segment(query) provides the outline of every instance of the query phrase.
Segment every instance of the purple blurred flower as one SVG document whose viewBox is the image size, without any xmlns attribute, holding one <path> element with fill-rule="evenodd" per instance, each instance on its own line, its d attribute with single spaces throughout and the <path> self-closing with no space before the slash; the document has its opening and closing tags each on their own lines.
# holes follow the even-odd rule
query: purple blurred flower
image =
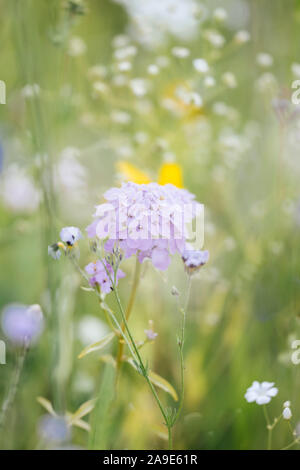
<svg viewBox="0 0 300 470">
<path fill-rule="evenodd" d="M 195 272 L 201 268 L 204 264 L 206 264 L 209 258 L 209 254 L 208 250 L 203 251 L 199 250 L 186 250 L 182 255 L 182 259 L 184 263 L 186 270 L 191 274 Z"/>
<path fill-rule="evenodd" d="M 92 286 L 97 284 L 100 286 L 102 293 L 110 293 L 112 289 L 112 285 L 108 273 L 108 271 L 113 280 L 114 273 L 112 268 L 110 264 L 106 261 L 102 261 L 98 260 L 99 261 L 89 263 L 85 268 L 86 273 L 91 276 L 89 281 Z M 125 273 L 122 270 L 118 269 L 116 276 L 116 285 L 119 279 L 125 277 Z"/>
<path fill-rule="evenodd" d="M 35 342 L 42 333 L 44 326 L 43 314 L 40 306 L 36 304 L 29 306 L 18 304 L 9 304 L 4 308 L 2 316 L 2 329 L 7 338 L 17 345 L 28 345 Z"/>
<path fill-rule="evenodd" d="M 123 183 L 120 188 L 112 188 L 104 194 L 107 203 L 96 206 L 95 219 L 93 223 L 86 228 L 89 237 L 97 237 L 105 242 L 105 250 L 112 253 L 116 244 L 123 251 L 126 258 L 136 254 L 141 264 L 145 258 L 149 258 L 157 269 L 164 270 L 168 267 L 171 255 L 177 252 L 181 253 L 187 248 L 186 241 L 189 236 L 187 226 L 197 215 L 201 205 L 194 200 L 194 196 L 186 190 L 178 188 L 170 184 L 160 185 L 156 183 L 144 184 L 129 183 Z"/>
<path fill-rule="evenodd" d="M 41 438 L 48 443 L 63 443 L 69 440 L 70 436 L 70 429 L 64 416 L 55 416 L 48 414 L 43 416 L 42 416 L 39 422 L 38 427 L 38 432 Z"/>
</svg>

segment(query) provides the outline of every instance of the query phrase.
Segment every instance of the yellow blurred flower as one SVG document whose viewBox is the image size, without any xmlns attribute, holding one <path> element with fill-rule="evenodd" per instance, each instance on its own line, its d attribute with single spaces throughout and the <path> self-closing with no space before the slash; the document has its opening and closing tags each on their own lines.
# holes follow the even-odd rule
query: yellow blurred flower
<svg viewBox="0 0 300 470">
<path fill-rule="evenodd" d="M 166 162 L 161 165 L 159 170 L 157 182 L 162 185 L 168 184 L 172 184 L 177 187 L 182 188 L 183 186 L 182 168 L 178 163 L 172 162 Z M 131 181 L 138 184 L 147 184 L 151 182 L 151 178 L 144 172 L 134 165 L 126 161 L 118 161 L 117 164 L 117 170 L 121 175 L 123 179 L 127 181 Z"/>
</svg>

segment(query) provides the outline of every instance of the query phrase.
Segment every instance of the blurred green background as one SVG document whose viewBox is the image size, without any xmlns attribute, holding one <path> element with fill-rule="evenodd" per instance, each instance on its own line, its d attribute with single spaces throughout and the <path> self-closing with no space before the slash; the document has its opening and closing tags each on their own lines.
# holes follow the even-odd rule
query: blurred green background
<svg viewBox="0 0 300 470">
<path fill-rule="evenodd" d="M 96 352 L 80 360 L 76 358 L 84 346 L 102 337 L 108 329 L 96 297 L 80 289 L 82 281 L 65 258 L 55 262 L 47 254 L 47 246 L 57 240 L 61 226 L 75 225 L 83 230 L 91 221 L 94 207 L 106 189 L 119 183 L 121 177 L 115 164 L 123 159 L 146 173 L 155 181 L 163 161 L 176 161 L 182 168 L 185 186 L 205 205 L 205 249 L 210 249 L 210 262 L 193 279 L 186 334 L 186 394 L 183 413 L 175 428 L 174 439 L 176 449 L 266 449 L 267 433 L 261 406 L 247 403 L 243 396 L 253 380 L 274 381 L 280 392 L 267 407 L 273 418 L 281 414 L 283 401 L 292 400 L 293 429 L 300 420 L 300 367 L 291 363 L 291 340 L 300 338 L 299 315 L 299 260 L 300 198 L 299 190 L 300 114 L 291 100 L 292 82 L 300 77 L 300 1 L 284 0 L 170 1 L 163 3 L 91 0 L 85 2 L 50 0 L 0 0 L 0 79 L 6 83 L 6 105 L 0 105 L 1 174 L 0 179 L 0 308 L 13 301 L 26 304 L 41 303 L 46 319 L 46 328 L 38 344 L 29 351 L 15 402 L 1 440 L 1 448 L 32 449 L 41 446 L 37 422 L 45 412 L 36 399 L 40 395 L 50 400 L 56 410 L 73 412 L 84 402 L 102 393 L 104 405 L 111 378 L 110 366 L 103 363 Z M 181 321 L 171 289 L 174 284 L 184 298 L 187 282 L 180 259 L 174 259 L 167 273 L 158 273 L 149 264 L 143 275 L 130 323 L 136 338 L 142 340 L 150 319 L 158 336 L 154 343 L 146 346 L 143 353 L 153 369 L 180 390 L 179 357 L 176 339 Z M 117 400 L 102 418 L 94 415 L 94 422 L 98 422 L 94 447 L 110 449 L 167 448 L 165 432 L 158 410 L 141 377 L 124 364 Z M 7 365 L 0 365 L 0 397 L 4 397 L 16 360 L 16 351 L 7 343 Z M 273 446 L 279 449 L 292 440 L 287 422 L 282 421 L 274 431 Z M 128 299 L 134 260 L 129 260 L 123 266 L 128 276 L 119 283 L 123 303 Z M 86 449 L 91 441 L 86 430 L 72 428 L 72 444 Z M 196 58 L 204 58 L 209 66 L 207 74 L 199 73 L 192 64 Z M 87 242 L 82 240 L 80 265 L 90 261 Z M 173 47 L 188 48 L 189 57 L 180 58 Z M 172 398 L 160 391 L 161 400 L 172 405 Z M 214 11 L 221 6 L 228 14 L 224 19 Z"/>
</svg>

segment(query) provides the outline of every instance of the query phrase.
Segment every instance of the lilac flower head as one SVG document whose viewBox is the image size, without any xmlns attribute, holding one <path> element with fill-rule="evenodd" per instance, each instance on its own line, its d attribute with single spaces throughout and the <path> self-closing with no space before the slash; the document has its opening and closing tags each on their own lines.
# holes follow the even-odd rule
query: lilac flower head
<svg viewBox="0 0 300 470">
<path fill-rule="evenodd" d="M 166 270 L 170 262 L 170 255 L 177 252 L 181 254 L 187 249 L 188 226 L 199 212 L 201 205 L 194 200 L 194 196 L 186 190 L 178 188 L 170 184 L 160 185 L 156 183 L 140 184 L 130 182 L 122 184 L 120 188 L 112 188 L 104 194 L 106 203 L 96 206 L 93 223 L 87 227 L 88 237 L 97 237 L 105 242 L 104 246 L 107 251 L 112 253 L 116 245 L 123 251 L 126 258 L 136 254 L 140 262 L 147 258 L 151 259 L 153 266 L 160 270 Z"/>
<path fill-rule="evenodd" d="M 2 329 L 7 338 L 11 340 L 16 345 L 21 345 L 34 343 L 42 333 L 44 326 L 43 314 L 39 305 L 35 304 L 36 305 L 27 306 L 20 304 L 9 304 L 4 308 L 2 316 Z"/>
<path fill-rule="evenodd" d="M 86 273 L 91 276 L 89 281 L 92 286 L 99 285 L 103 293 L 110 293 L 112 289 L 112 284 L 110 278 L 110 276 L 113 280 L 114 274 L 113 270 L 111 266 L 106 260 L 102 261 L 98 260 L 99 261 L 89 263 L 85 268 Z M 116 285 L 119 279 L 124 277 L 125 273 L 119 268 L 116 274 Z"/>
<path fill-rule="evenodd" d="M 73 246 L 75 242 L 79 240 L 82 236 L 80 229 L 76 227 L 70 226 L 72 227 L 65 227 L 61 230 L 60 235 L 61 240 L 67 244 L 69 246 Z"/>
<path fill-rule="evenodd" d="M 185 265 L 186 270 L 191 274 L 197 271 L 205 264 L 206 264 L 209 258 L 209 254 L 208 250 L 203 251 L 199 250 L 186 250 L 182 255 L 182 259 Z"/>
</svg>

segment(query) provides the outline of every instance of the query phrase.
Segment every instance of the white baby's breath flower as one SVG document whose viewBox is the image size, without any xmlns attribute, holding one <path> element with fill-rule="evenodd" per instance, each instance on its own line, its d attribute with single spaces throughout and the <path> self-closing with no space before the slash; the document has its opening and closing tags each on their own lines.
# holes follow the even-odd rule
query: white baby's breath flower
<svg viewBox="0 0 300 470">
<path fill-rule="evenodd" d="M 245 395 L 245 399 L 250 403 L 255 402 L 259 405 L 263 405 L 269 403 L 273 397 L 277 396 L 278 390 L 274 385 L 274 382 L 269 382 L 263 381 L 265 382 L 259 383 L 258 381 L 254 381 L 251 386 L 247 390 Z"/>
<path fill-rule="evenodd" d="M 206 60 L 202 58 L 196 58 L 198 59 L 194 59 L 193 62 L 194 68 L 195 68 L 197 72 L 205 74 L 206 73 L 209 71 L 209 66 Z"/>
<path fill-rule="evenodd" d="M 126 35 L 121 34 L 116 36 L 113 39 L 112 44 L 114 48 L 120 48 L 124 47 L 128 45 L 130 41 L 130 38 Z"/>
<path fill-rule="evenodd" d="M 283 410 L 282 414 L 283 418 L 283 419 L 288 420 L 290 420 L 292 416 L 292 413 L 290 408 L 289 407 L 285 407 Z"/>
<path fill-rule="evenodd" d="M 172 52 L 173 55 L 178 58 L 185 58 L 189 57 L 190 53 L 190 50 L 188 48 L 176 46 L 177 47 L 173 47 L 171 52 Z"/>
<path fill-rule="evenodd" d="M 122 87 L 128 84 L 128 78 L 123 74 L 117 74 L 119 75 L 115 75 L 112 79 L 113 84 L 118 87 Z"/>
<path fill-rule="evenodd" d="M 108 87 L 105 83 L 98 80 L 93 83 L 93 90 L 95 93 L 95 95 L 100 95 L 104 94 L 108 91 Z"/>
<path fill-rule="evenodd" d="M 122 61 L 127 59 L 130 57 L 134 57 L 137 53 L 137 47 L 132 45 L 128 45 L 130 46 L 123 47 L 115 50 L 114 55 L 115 59 Z"/>
<path fill-rule="evenodd" d="M 39 95 L 40 91 L 40 86 L 36 83 L 32 83 L 34 84 L 28 84 L 24 86 L 21 92 L 23 97 L 26 98 L 31 98 Z"/>
<path fill-rule="evenodd" d="M 223 47 L 225 43 L 225 39 L 218 31 L 214 30 L 206 30 L 203 35 L 206 40 L 214 47 L 218 48 L 222 48 Z"/>
<path fill-rule="evenodd" d="M 147 81 L 141 78 L 135 78 L 130 81 L 130 87 L 132 91 L 136 96 L 141 97 L 147 94 L 148 89 L 147 82 Z"/>
<path fill-rule="evenodd" d="M 234 74 L 230 72 L 225 72 L 222 76 L 222 80 L 224 84 L 230 88 L 236 88 L 237 84 L 236 78 Z"/>
<path fill-rule="evenodd" d="M 265 68 L 271 67 L 273 63 L 273 58 L 270 54 L 261 52 L 263 53 L 261 53 L 257 54 L 256 59 L 257 64 Z"/>
<path fill-rule="evenodd" d="M 107 75 L 108 71 L 106 66 L 101 64 L 99 64 L 92 66 L 88 71 L 88 75 L 92 78 L 105 78 Z"/>
<path fill-rule="evenodd" d="M 150 64 L 147 69 L 148 73 L 151 75 L 157 75 L 159 72 L 159 67 L 155 64 Z"/>
<path fill-rule="evenodd" d="M 214 77 L 212 76 L 206 76 L 204 79 L 204 83 L 205 87 L 209 88 L 215 86 L 216 82 Z"/>
<path fill-rule="evenodd" d="M 86 45 L 82 38 L 75 36 L 74 36 L 70 38 L 68 46 L 68 54 L 73 57 L 76 57 L 82 55 L 86 52 Z"/>
<path fill-rule="evenodd" d="M 131 116 L 127 112 L 119 110 L 116 110 L 111 113 L 111 118 L 113 122 L 120 124 L 129 124 L 131 121 Z"/>
<path fill-rule="evenodd" d="M 294 75 L 299 78 L 300 78 L 300 63 L 293 63 L 291 67 L 291 70 L 293 74 Z"/>
<path fill-rule="evenodd" d="M 123 61 L 118 63 L 118 67 L 119 71 L 124 72 L 131 70 L 132 66 L 131 62 L 127 61 Z"/>
<path fill-rule="evenodd" d="M 218 7 L 220 8 L 216 8 L 213 13 L 213 18 L 217 21 L 222 22 L 226 20 L 228 15 L 227 16 L 227 12 L 224 8 Z"/>
<path fill-rule="evenodd" d="M 234 38 L 234 41 L 239 44 L 243 44 L 249 41 L 250 39 L 250 33 L 246 30 L 241 30 L 237 32 Z"/>
</svg>

